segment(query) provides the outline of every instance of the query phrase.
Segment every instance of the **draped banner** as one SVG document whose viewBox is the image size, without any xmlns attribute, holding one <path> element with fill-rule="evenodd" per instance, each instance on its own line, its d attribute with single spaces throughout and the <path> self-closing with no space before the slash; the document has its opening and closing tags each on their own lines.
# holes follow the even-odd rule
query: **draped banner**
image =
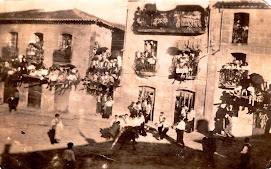
<svg viewBox="0 0 271 169">
<path fill-rule="evenodd" d="M 145 33 L 152 34 L 170 34 L 193 35 L 197 35 L 205 33 L 207 20 L 207 13 L 201 6 L 193 5 L 189 5 L 177 6 L 174 10 L 166 11 L 160 11 L 156 10 L 155 4 L 146 4 L 143 10 L 138 7 L 134 15 L 133 32 L 141 34 Z"/>
</svg>

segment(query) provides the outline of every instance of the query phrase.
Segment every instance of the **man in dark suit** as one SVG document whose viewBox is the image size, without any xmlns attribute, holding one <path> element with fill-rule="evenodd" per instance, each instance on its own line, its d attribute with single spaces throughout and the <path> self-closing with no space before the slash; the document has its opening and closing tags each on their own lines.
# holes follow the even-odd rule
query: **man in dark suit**
<svg viewBox="0 0 271 169">
<path fill-rule="evenodd" d="M 17 110 L 17 101 L 16 100 L 13 96 L 8 99 L 9 110 L 10 114 L 13 108 L 16 112 Z"/>
</svg>

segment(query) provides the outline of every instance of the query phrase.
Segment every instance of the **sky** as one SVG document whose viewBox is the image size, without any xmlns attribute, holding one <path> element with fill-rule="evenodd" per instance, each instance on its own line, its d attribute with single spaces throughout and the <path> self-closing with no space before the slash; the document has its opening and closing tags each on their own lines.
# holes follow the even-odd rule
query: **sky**
<svg viewBox="0 0 271 169">
<path fill-rule="evenodd" d="M 125 25 L 127 8 L 127 0 L 0 0 L 0 12 L 4 12 L 19 11 L 33 9 L 43 9 L 47 11 L 51 11 L 76 8 L 83 11 L 101 18 L 111 22 L 119 23 Z M 166 10 L 171 8 L 173 9 L 176 4 L 181 2 L 181 4 L 198 4 L 206 8 L 208 4 L 208 0 L 146 0 L 144 1 L 155 2 L 162 8 Z M 271 0 L 265 0 L 270 4 L 271 4 Z"/>
</svg>

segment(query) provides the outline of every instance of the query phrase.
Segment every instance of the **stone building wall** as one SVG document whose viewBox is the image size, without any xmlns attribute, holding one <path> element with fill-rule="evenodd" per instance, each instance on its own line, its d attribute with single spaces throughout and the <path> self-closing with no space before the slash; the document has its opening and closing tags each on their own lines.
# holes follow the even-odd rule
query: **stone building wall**
<svg viewBox="0 0 271 169">
<path fill-rule="evenodd" d="M 142 2 L 129 2 L 128 5 L 127 25 L 126 32 L 123 59 L 123 70 L 121 80 L 121 86 L 114 93 L 114 98 L 115 104 L 113 108 L 113 114 L 122 114 L 129 113 L 128 107 L 132 101 L 137 101 L 139 93 L 139 86 L 149 86 L 155 88 L 155 98 L 154 121 L 158 120 L 159 113 L 163 111 L 170 123 L 173 123 L 174 117 L 175 102 L 178 89 L 183 89 L 193 91 L 195 92 L 195 104 L 196 118 L 200 119 L 204 118 L 204 104 L 207 70 L 207 64 L 208 60 L 207 53 L 207 33 L 197 36 L 162 35 L 135 34 L 132 29 L 132 25 L 134 20 L 134 14 L 138 6 L 142 9 L 146 5 Z M 166 53 L 169 47 L 177 47 L 177 43 L 182 44 L 187 41 L 192 39 L 200 41 L 200 48 L 202 51 L 200 54 L 201 59 L 199 63 L 199 74 L 195 80 L 189 80 L 181 82 L 177 81 L 173 82 L 175 80 L 167 78 L 170 74 L 169 71 L 172 61 L 172 57 Z M 138 51 L 144 52 L 144 40 L 152 40 L 157 41 L 157 56 L 159 68 L 154 76 L 143 78 L 136 75 L 133 66 L 135 58 L 135 53 Z"/>
<path fill-rule="evenodd" d="M 271 61 L 270 54 L 271 39 L 270 38 L 271 30 L 267 28 L 271 23 L 271 16 L 270 9 L 218 9 L 212 8 L 210 15 L 210 40 L 209 57 L 208 72 L 207 89 L 207 93 L 213 93 L 206 100 L 206 112 L 211 112 L 209 116 L 214 118 L 217 111 L 217 105 L 221 103 L 220 96 L 222 95 L 223 89 L 219 88 L 219 72 L 223 65 L 227 63 L 232 61 L 234 58 L 231 53 L 242 53 L 246 54 L 246 60 L 248 64 L 250 69 L 249 74 L 253 73 L 257 73 L 263 76 L 264 80 L 267 81 L 271 79 L 271 75 L 269 72 L 271 71 L 270 62 Z M 249 13 L 249 21 L 248 40 L 247 44 L 232 44 L 232 36 L 234 20 L 234 13 Z M 214 122 L 211 122 L 211 128 L 213 128 Z"/>
<path fill-rule="evenodd" d="M 53 63 L 53 53 L 55 49 L 59 49 L 59 42 L 61 38 L 61 34 L 66 33 L 72 35 L 72 55 L 71 64 L 75 65 L 79 71 L 82 78 L 84 77 L 87 69 L 89 65 L 89 60 L 90 50 L 94 45 L 95 41 L 97 41 L 101 47 L 107 47 L 111 52 L 112 34 L 111 30 L 106 28 L 95 25 L 64 24 L 2 24 L 0 27 L 0 49 L 6 45 L 6 42 L 10 35 L 10 32 L 18 32 L 18 41 L 19 55 L 26 53 L 26 49 L 33 34 L 38 32 L 43 33 L 44 37 L 44 43 L 43 47 L 44 51 L 44 63 L 46 67 L 50 67 Z M 56 109 L 62 111 L 68 110 L 71 113 L 77 113 L 81 109 L 87 112 L 95 112 L 96 100 L 90 95 L 86 95 L 84 90 L 78 90 L 82 88 L 82 83 L 81 82 L 76 91 L 73 90 L 63 96 L 57 96 L 59 101 L 55 104 L 55 96 L 54 91 L 50 92 L 46 87 L 48 85 L 42 85 L 41 111 L 48 112 L 54 111 Z M 21 98 L 19 106 L 27 106 L 28 91 L 27 84 L 23 84 L 19 89 Z M 1 83 L 0 92 L 1 93 L 0 97 L 3 98 L 4 89 L 4 85 L 5 84 Z M 2 51 L 0 57 L 2 57 Z"/>
</svg>

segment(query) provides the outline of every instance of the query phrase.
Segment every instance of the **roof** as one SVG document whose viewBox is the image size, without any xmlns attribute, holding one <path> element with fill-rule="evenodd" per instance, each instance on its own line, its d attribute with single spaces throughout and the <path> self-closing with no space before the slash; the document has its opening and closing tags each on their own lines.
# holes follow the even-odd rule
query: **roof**
<svg viewBox="0 0 271 169">
<path fill-rule="evenodd" d="M 243 8 L 248 9 L 246 8 L 257 9 L 255 8 L 265 9 L 270 8 L 270 5 L 266 2 L 264 1 L 266 0 L 224 0 L 220 1 L 217 1 L 214 5 L 214 7 L 221 8 Z"/>
<path fill-rule="evenodd" d="M 43 10 L 36 9 L 34 10 L 20 11 L 14 12 L 0 13 L 0 23 L 12 22 L 13 23 L 27 23 L 31 20 L 31 23 L 62 23 L 60 22 L 68 23 L 66 22 L 73 23 L 77 23 L 88 24 L 99 23 L 105 26 L 112 28 L 116 28 L 121 30 L 125 29 L 124 25 L 109 22 L 105 20 L 99 18 L 95 16 L 82 11 L 77 9 L 63 10 L 53 11 L 47 12 Z"/>
</svg>

